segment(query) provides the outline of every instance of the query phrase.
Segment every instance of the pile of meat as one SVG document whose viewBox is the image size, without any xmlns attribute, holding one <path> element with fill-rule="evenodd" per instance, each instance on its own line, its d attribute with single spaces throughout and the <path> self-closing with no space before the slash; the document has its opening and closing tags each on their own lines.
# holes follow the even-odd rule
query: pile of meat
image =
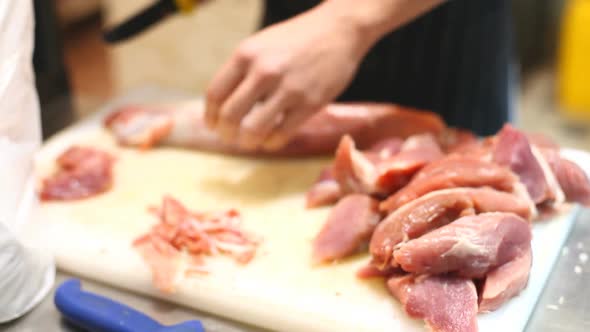
<svg viewBox="0 0 590 332">
<path fill-rule="evenodd" d="M 151 207 L 150 211 L 157 217 L 158 221 L 148 233 L 135 240 L 133 244 L 139 251 L 152 270 L 153 280 L 154 285 L 163 292 L 173 292 L 175 284 L 184 275 L 208 273 L 203 256 L 214 256 L 225 254 L 235 259 L 238 263 L 246 264 L 254 257 L 257 246 L 257 241 L 240 229 L 241 217 L 238 211 L 232 210 L 211 213 L 190 211 L 175 199 L 169 196 L 165 196 L 160 207 Z"/>
<path fill-rule="evenodd" d="M 332 104 L 321 110 L 301 127 L 286 147 L 278 151 L 251 151 L 224 142 L 204 125 L 202 103 L 192 102 L 183 105 L 160 107 L 133 105 L 121 108 L 105 121 L 105 127 L 113 133 L 120 144 L 144 148 L 164 144 L 225 153 L 284 156 L 308 156 L 336 152 L 333 164 L 323 171 L 307 195 L 307 208 L 336 204 L 314 242 L 313 257 L 316 262 L 329 262 L 344 258 L 368 248 L 372 258 L 367 267 L 359 271 L 359 277 L 383 277 L 393 296 L 397 298 L 411 317 L 424 319 L 431 331 L 477 331 L 476 313 L 495 310 L 526 287 L 532 262 L 531 241 L 531 222 L 557 212 L 568 202 L 590 206 L 590 183 L 584 172 L 574 163 L 561 157 L 558 146 L 542 135 L 528 135 L 508 125 L 494 136 L 478 140 L 472 133 L 448 128 L 437 115 L 388 104 Z M 169 234 L 168 218 L 161 208 L 161 224 L 136 244 L 161 256 L 161 264 L 167 264 L 182 251 L 193 250 L 185 240 L 185 223 L 173 218 L 174 232 Z M 200 239 L 197 253 L 212 253 L 217 246 L 200 247 Z M 191 213 L 182 212 L 183 218 L 193 218 Z M 171 275 L 160 275 L 155 278 L 170 279 Z"/>
<path fill-rule="evenodd" d="M 59 156 L 56 161 L 58 169 L 49 177 L 43 180 L 39 196 L 42 201 L 67 201 L 87 198 L 107 191 L 113 186 L 113 164 L 115 159 L 110 153 L 94 148 L 78 146 L 73 146 L 68 149 Z"/>
<path fill-rule="evenodd" d="M 307 203 L 309 208 L 336 203 L 314 242 L 313 254 L 315 262 L 329 262 L 350 256 L 368 247 L 372 258 L 370 264 L 358 272 L 359 278 L 383 277 L 392 295 L 400 301 L 410 317 L 424 319 L 431 331 L 477 331 L 477 313 L 495 310 L 526 287 L 532 260 L 531 243 L 531 222 L 558 211 L 566 201 L 590 205 L 590 183 L 584 172 L 575 163 L 561 158 L 558 146 L 543 136 L 528 135 L 506 124 L 497 135 L 480 140 L 468 133 L 449 129 L 440 135 L 418 134 L 403 140 L 392 138 L 379 142 L 368 149 L 358 150 L 352 137 L 342 138 L 331 166 L 323 171 L 316 183 L 308 192 Z"/>
</svg>

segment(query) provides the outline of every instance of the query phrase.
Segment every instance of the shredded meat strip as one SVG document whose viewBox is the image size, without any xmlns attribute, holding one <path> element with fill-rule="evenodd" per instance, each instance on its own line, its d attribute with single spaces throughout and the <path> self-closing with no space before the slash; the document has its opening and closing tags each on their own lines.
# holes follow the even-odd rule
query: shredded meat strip
<svg viewBox="0 0 590 332">
<path fill-rule="evenodd" d="M 205 266 L 204 256 L 214 256 L 225 254 L 235 259 L 238 263 L 245 264 L 251 261 L 255 254 L 258 243 L 254 238 L 240 229 L 241 217 L 240 213 L 234 209 L 217 212 L 198 212 L 190 211 L 177 200 L 169 196 L 164 196 L 161 207 L 150 207 L 149 211 L 157 217 L 159 222 L 152 227 L 149 232 L 136 239 L 133 244 L 140 252 L 152 269 L 154 285 L 164 292 L 173 292 L 175 283 L 183 269 L 178 258 L 187 253 L 190 259 L 184 272 L 189 275 L 196 273 L 200 274 L 209 272 Z"/>
</svg>

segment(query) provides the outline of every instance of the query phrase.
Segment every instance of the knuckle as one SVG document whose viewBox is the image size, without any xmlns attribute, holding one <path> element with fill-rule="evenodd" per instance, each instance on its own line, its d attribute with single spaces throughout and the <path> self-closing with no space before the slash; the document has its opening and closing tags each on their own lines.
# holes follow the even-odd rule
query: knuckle
<svg viewBox="0 0 590 332">
<path fill-rule="evenodd" d="M 237 61 L 242 62 L 249 62 L 253 60 L 255 58 L 256 54 L 256 49 L 255 45 L 254 45 L 248 41 L 243 41 L 245 42 L 240 43 L 235 53 L 235 57 Z"/>
<path fill-rule="evenodd" d="M 286 82 L 283 87 L 284 90 L 287 95 L 292 98 L 301 101 L 306 98 L 306 89 L 300 84 L 290 82 Z"/>
<path fill-rule="evenodd" d="M 223 108 L 220 113 L 220 120 L 226 124 L 231 125 L 238 121 L 238 117 L 235 111 L 231 109 L 225 108 Z"/>
<path fill-rule="evenodd" d="M 256 136 L 259 131 L 259 126 L 258 122 L 254 120 L 250 117 L 245 117 L 241 125 L 241 130 L 243 130 L 244 134 L 245 134 L 249 136 Z"/>
<path fill-rule="evenodd" d="M 254 69 L 256 74 L 260 79 L 265 80 L 271 80 L 276 79 L 280 77 L 282 71 L 282 67 L 278 64 L 270 61 L 266 61 L 262 60 L 256 64 Z"/>
<path fill-rule="evenodd" d="M 323 105 L 323 101 L 321 97 L 317 94 L 313 93 L 309 93 L 305 95 L 303 102 L 303 104 L 304 108 L 309 109 L 314 109 L 314 110 L 319 108 Z"/>
</svg>

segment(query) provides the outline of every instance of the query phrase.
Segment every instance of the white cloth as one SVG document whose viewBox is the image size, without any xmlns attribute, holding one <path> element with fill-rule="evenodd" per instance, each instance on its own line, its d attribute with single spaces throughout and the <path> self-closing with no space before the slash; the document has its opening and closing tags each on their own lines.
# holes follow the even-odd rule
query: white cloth
<svg viewBox="0 0 590 332">
<path fill-rule="evenodd" d="M 38 99 L 35 86 L 32 58 L 34 43 L 34 16 L 32 0 L 0 1 L 0 322 L 4 322 L 21 316 L 37 304 L 50 290 L 54 280 L 55 270 L 52 258 L 30 245 L 23 244 L 25 229 L 29 229 L 36 221 L 37 201 L 34 190 L 33 156 L 41 141 L 40 116 Z"/>
</svg>

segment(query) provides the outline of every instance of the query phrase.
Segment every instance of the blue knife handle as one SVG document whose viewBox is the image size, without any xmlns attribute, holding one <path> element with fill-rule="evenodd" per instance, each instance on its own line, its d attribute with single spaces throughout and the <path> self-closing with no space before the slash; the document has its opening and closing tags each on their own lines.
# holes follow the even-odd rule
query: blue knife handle
<svg viewBox="0 0 590 332">
<path fill-rule="evenodd" d="M 171 326 L 164 326 L 160 324 L 146 315 L 132 308 L 102 296 L 81 290 L 80 280 L 75 279 L 71 279 L 62 283 L 56 291 L 54 301 L 56 306 L 63 316 L 72 323 L 90 332 L 204 332 L 202 325 L 199 321 L 194 320 Z"/>
</svg>

